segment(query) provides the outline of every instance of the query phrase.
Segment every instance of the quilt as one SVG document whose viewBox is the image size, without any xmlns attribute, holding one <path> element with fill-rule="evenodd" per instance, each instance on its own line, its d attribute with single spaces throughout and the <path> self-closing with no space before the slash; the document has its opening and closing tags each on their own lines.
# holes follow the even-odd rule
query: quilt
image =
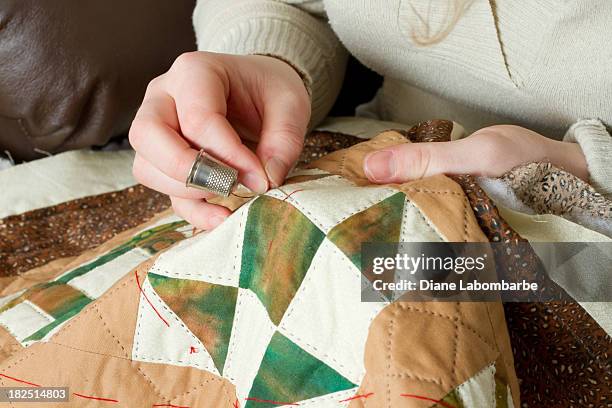
<svg viewBox="0 0 612 408">
<path fill-rule="evenodd" d="M 224 407 L 310 406 L 323 407 L 518 407 L 520 393 L 515 368 L 525 364 L 540 375 L 530 362 L 540 350 L 531 343 L 516 342 L 512 332 L 525 333 L 524 307 L 545 309 L 550 326 L 536 328 L 558 334 L 563 326 L 578 331 L 582 320 L 594 325 L 572 356 L 578 361 L 587 354 L 596 359 L 583 383 L 591 385 L 587 392 L 574 394 L 588 402 L 609 394 L 609 384 L 599 383 L 609 368 L 609 337 L 577 304 L 541 305 L 514 303 L 502 307 L 501 303 L 433 302 L 361 302 L 360 246 L 364 242 L 430 241 L 465 242 L 488 242 L 523 239 L 504 219 L 475 178 L 438 176 L 399 185 L 370 186 L 361 171 L 360 160 L 370 150 L 392 143 L 443 140 L 452 133 L 453 122 L 431 121 L 404 131 L 386 131 L 369 141 L 326 155 L 292 174 L 284 186 L 258 197 L 236 197 L 220 202 L 237 211 L 222 225 L 212 232 L 198 232 L 169 212 L 159 212 L 167 203 L 144 205 L 155 218 L 138 226 L 105 222 L 114 237 L 92 250 L 86 245 L 60 245 L 23 250 L 40 255 L 34 259 L 26 255 L 1 260 L 21 274 L 6 273 L 0 300 L 0 385 L 70 386 L 71 399 L 56 406 L 121 405 L 125 406 Z M 45 220 L 75 220 L 58 214 L 78 213 L 85 200 L 36 215 Z M 4 236 L 19 237 L 19 217 L 37 219 L 28 213 L 3 220 L 3 225 L 12 225 Z M 144 201 L 156 194 L 142 189 L 137 195 Z M 537 388 L 528 401 L 533 406 L 542 390 Z M 563 371 L 580 369 L 562 362 Z M 346 145 L 360 141 L 345 135 Z M 582 388 L 577 380 L 571 387 Z"/>
</svg>

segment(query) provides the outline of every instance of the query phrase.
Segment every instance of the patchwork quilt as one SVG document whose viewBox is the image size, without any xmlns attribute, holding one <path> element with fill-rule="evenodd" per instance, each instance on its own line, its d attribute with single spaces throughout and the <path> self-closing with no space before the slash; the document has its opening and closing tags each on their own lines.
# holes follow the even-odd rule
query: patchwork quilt
<svg viewBox="0 0 612 408">
<path fill-rule="evenodd" d="M 294 172 L 284 186 L 260 196 L 231 198 L 218 201 L 236 211 L 224 224 L 210 232 L 197 231 L 165 209 L 168 201 L 139 187 L 96 197 L 101 207 L 120 209 L 128 198 L 150 210 L 137 212 L 127 223 L 120 216 L 99 224 L 114 237 L 107 241 L 78 228 L 106 212 L 86 214 L 94 202 L 87 198 L 6 218 L 0 226 L 3 250 L 24 233 L 35 248 L 12 244 L 13 251 L 0 252 L 0 264 L 5 268 L 0 293 L 0 386 L 69 386 L 70 402 L 57 402 L 56 406 L 260 407 L 283 406 L 340 407 L 503 407 L 540 406 L 533 402 L 549 396 L 523 391 L 533 385 L 522 381 L 522 406 L 515 366 L 534 368 L 530 359 L 543 358 L 537 345 L 524 341 L 523 307 L 546 307 L 547 330 L 579 332 L 581 322 L 589 321 L 588 342 L 583 336 L 568 358 L 593 361 L 583 382 L 591 387 L 573 394 L 577 399 L 596 402 L 611 391 L 602 381 L 609 370 L 610 338 L 576 303 L 555 305 L 513 304 L 482 302 L 362 302 L 361 244 L 367 242 L 484 242 L 524 240 L 501 215 L 492 201 L 474 178 L 438 176 L 399 185 L 371 186 L 361 171 L 361 159 L 372 149 L 396 143 L 444 140 L 452 133 L 453 122 L 431 121 L 404 131 L 385 131 L 373 139 L 327 155 Z M 71 226 L 75 234 L 52 245 L 47 236 L 51 224 Z M 584 370 L 572 362 L 560 370 Z M 538 268 L 536 257 L 531 256 L 528 268 Z M 343 135 L 347 145 L 359 141 Z M 572 386 L 584 389 L 578 379 Z M 318 155 L 306 150 L 310 160 Z"/>
</svg>

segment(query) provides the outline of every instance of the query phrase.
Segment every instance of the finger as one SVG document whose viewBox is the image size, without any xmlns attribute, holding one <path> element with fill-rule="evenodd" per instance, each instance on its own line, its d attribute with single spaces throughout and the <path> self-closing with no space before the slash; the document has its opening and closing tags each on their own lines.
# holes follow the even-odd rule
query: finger
<svg viewBox="0 0 612 408">
<path fill-rule="evenodd" d="M 133 173 L 138 182 L 152 189 L 167 195 L 188 199 L 206 199 L 214 197 L 215 194 L 192 188 L 187 188 L 184 182 L 180 182 L 169 177 L 147 161 L 140 155 L 136 154 L 133 165 Z"/>
<path fill-rule="evenodd" d="M 444 173 L 449 174 L 480 174 L 483 170 L 482 162 L 475 157 L 476 153 L 475 143 L 469 138 L 448 142 L 414 143 L 407 143 L 387 148 L 368 154 L 364 160 L 364 171 L 369 180 L 378 183 L 398 183 Z"/>
<path fill-rule="evenodd" d="M 154 166 L 167 176 L 179 182 L 185 182 L 198 152 L 189 145 L 172 126 L 178 123 L 174 101 L 167 93 L 156 89 L 148 93 L 131 126 L 129 136 L 131 144 L 141 157 Z"/>
<path fill-rule="evenodd" d="M 227 108 L 226 101 L 229 95 L 230 80 L 222 67 L 214 66 L 208 59 L 189 63 L 178 64 L 176 68 L 175 83 L 168 91 L 174 99 L 181 130 L 184 137 L 197 146 L 202 148 L 214 157 L 238 170 L 240 181 L 252 190 L 259 193 L 264 193 L 268 188 L 267 178 L 263 168 L 257 156 L 243 144 L 239 136 L 226 118 Z M 201 58 L 201 55 L 196 55 L 192 58 Z"/>
<path fill-rule="evenodd" d="M 171 197 L 172 206 L 176 214 L 188 221 L 191 224 L 197 228 L 207 230 L 213 229 L 220 224 L 230 215 L 230 211 L 224 207 L 208 203 L 202 200 L 192 200 L 176 197 Z"/>
<path fill-rule="evenodd" d="M 265 171 L 272 186 L 276 187 L 282 184 L 287 174 L 298 159 L 303 147 L 304 138 L 308 124 L 309 112 L 309 104 L 301 103 L 298 97 L 291 94 L 285 98 L 280 97 L 270 98 L 265 104 L 260 142 L 257 149 L 257 154 L 264 164 Z"/>
</svg>

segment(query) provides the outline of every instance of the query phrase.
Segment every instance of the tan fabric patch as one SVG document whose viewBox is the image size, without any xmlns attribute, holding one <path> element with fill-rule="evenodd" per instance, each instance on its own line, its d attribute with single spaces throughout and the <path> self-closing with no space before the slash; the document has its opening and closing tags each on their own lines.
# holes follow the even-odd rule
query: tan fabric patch
<svg viewBox="0 0 612 408">
<path fill-rule="evenodd" d="M 160 404 L 169 404 L 208 407 L 230 407 L 235 400 L 234 388 L 228 381 L 207 372 L 193 368 L 138 362 L 86 350 L 79 350 L 51 343 L 37 343 L 24 352 L 17 355 L 7 364 L 0 365 L 0 370 L 8 376 L 44 386 L 69 387 L 71 393 L 70 402 L 50 403 L 44 406 L 63 408 L 70 407 L 97 406 L 102 403 L 88 398 L 104 398 L 126 407 L 149 407 Z M 114 342 L 113 338 L 110 334 L 100 338 L 91 338 L 92 342 Z M 0 378 L 0 386 L 14 386 L 20 384 L 5 378 Z"/>
<path fill-rule="evenodd" d="M 368 141 L 359 144 L 349 148 L 332 153 L 308 165 L 307 168 L 317 168 L 346 178 L 360 186 L 372 184 L 365 175 L 363 169 L 363 161 L 366 155 L 374 150 L 409 142 L 406 138 L 396 131 L 386 131 Z"/>
<path fill-rule="evenodd" d="M 5 296 L 33 286 L 39 283 L 45 282 L 53 279 L 69 268 L 76 258 L 77 257 L 68 257 L 52 261 L 45 265 L 28 271 L 15 276 L 8 276 L 0 277 L 0 298 Z"/>
<path fill-rule="evenodd" d="M 0 326 L 0 362 L 8 358 L 15 353 L 23 349 L 23 347 L 15 339 L 4 327 Z"/>
<path fill-rule="evenodd" d="M 475 217 L 468 201 L 459 185 L 444 175 L 439 175 L 424 179 L 416 180 L 395 187 L 404 192 L 413 204 L 415 204 L 447 241 L 452 242 L 489 242 L 482 232 Z"/>
<path fill-rule="evenodd" d="M 154 262 L 153 258 L 138 266 L 133 272 L 128 274 L 120 280 L 105 294 L 96 301 L 85 307 L 76 317 L 71 320 L 52 337 L 48 341 L 74 349 L 87 350 L 92 352 L 130 359 L 140 297 L 140 293 L 134 273 L 138 273 L 141 283 L 144 279 L 147 271 Z M 110 336 L 114 338 L 112 342 L 92 343 L 92 339 Z"/>
<path fill-rule="evenodd" d="M 401 394 L 409 393 L 437 400 L 441 399 L 452 389 L 470 378 L 485 366 L 496 360 L 499 353 L 496 344 L 492 341 L 495 337 L 486 303 L 417 302 L 396 302 L 384 309 L 374 320 L 371 325 L 365 355 L 366 375 L 358 393 L 360 394 L 375 393 L 366 401 L 365 406 L 387 407 L 404 406 L 408 403 Z M 356 401 L 351 407 L 361 405 Z"/>
</svg>

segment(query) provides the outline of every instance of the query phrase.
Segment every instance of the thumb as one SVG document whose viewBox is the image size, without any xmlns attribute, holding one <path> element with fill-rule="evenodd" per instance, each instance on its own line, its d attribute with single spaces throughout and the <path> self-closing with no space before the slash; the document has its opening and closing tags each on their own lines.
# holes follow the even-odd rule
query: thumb
<svg viewBox="0 0 612 408">
<path fill-rule="evenodd" d="M 470 173 L 475 170 L 473 154 L 470 149 L 471 143 L 468 138 L 462 140 L 447 142 L 413 143 L 407 143 L 387 148 L 368 154 L 364 160 L 364 172 L 369 180 L 376 183 L 399 183 L 443 173 L 455 174 Z"/>
<path fill-rule="evenodd" d="M 275 187 L 282 185 L 287 174 L 297 161 L 302 150 L 310 114 L 308 99 L 305 104 L 297 98 L 289 98 L 288 99 L 278 98 L 267 102 L 265 108 L 260 139 L 257 149 L 257 155 L 261 160 L 271 185 Z"/>
</svg>

